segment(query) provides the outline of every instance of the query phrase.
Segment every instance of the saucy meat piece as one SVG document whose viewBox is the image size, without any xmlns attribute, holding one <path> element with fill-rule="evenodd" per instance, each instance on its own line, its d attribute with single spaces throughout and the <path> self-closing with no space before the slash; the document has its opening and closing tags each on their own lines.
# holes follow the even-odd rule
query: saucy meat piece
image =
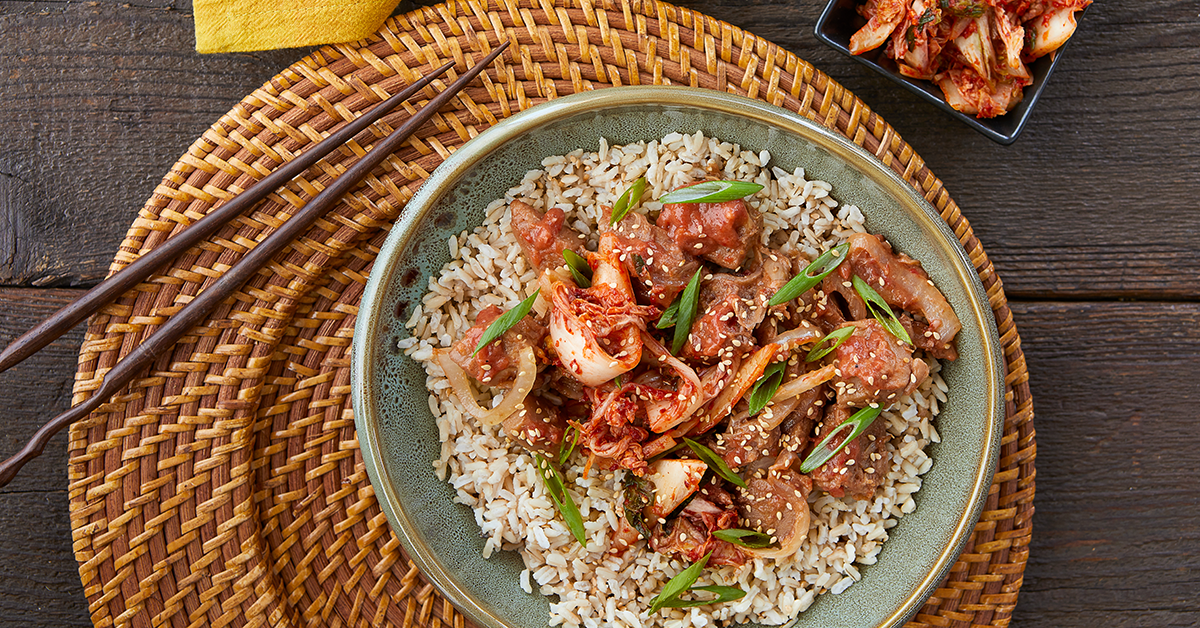
<svg viewBox="0 0 1200 628">
<path fill-rule="evenodd" d="M 519 361 L 518 352 L 525 346 L 533 346 L 539 363 L 547 363 L 542 348 L 548 330 L 531 316 L 525 316 L 499 338 L 485 346 L 477 353 L 472 355 L 487 328 L 505 312 L 498 307 L 490 306 L 480 312 L 474 324 L 454 346 L 449 357 L 478 382 L 498 388 L 509 388 L 515 378 Z"/>
<path fill-rule="evenodd" d="M 898 317 L 901 324 L 909 335 L 915 347 L 923 350 L 933 357 L 940 359 L 947 359 L 952 361 L 957 359 L 957 352 L 955 344 L 942 342 L 940 334 L 932 331 L 927 323 L 916 320 L 907 314 L 903 314 Z"/>
<path fill-rule="evenodd" d="M 764 457 L 774 457 L 779 453 L 781 431 L 779 427 L 769 425 L 761 413 L 753 417 L 733 417 L 724 432 L 717 435 L 710 448 L 724 460 L 730 468 L 737 469 L 751 464 Z"/>
<path fill-rule="evenodd" d="M 755 252 L 754 268 L 742 274 L 718 273 L 701 282 L 696 316 L 682 354 L 685 358 L 706 362 L 730 355 L 741 355 L 756 345 L 754 331 L 768 314 L 768 301 L 789 280 L 790 261 L 779 254 L 765 251 Z"/>
<path fill-rule="evenodd" d="M 524 407 L 503 421 L 503 431 L 531 451 L 551 456 L 557 456 L 561 444 L 568 425 L 558 407 L 534 395 L 528 395 L 523 402 Z"/>
<path fill-rule="evenodd" d="M 957 355 L 953 340 L 961 328 L 961 323 L 944 296 L 932 283 L 919 262 L 901 253 L 895 253 L 889 243 L 879 236 L 862 233 L 850 235 L 847 261 L 824 281 L 825 290 L 837 290 L 850 302 L 851 318 L 858 320 L 866 317 L 857 310 L 861 305 L 850 284 L 852 275 L 857 275 L 875 290 L 891 306 L 923 317 L 929 327 L 918 335 L 932 340 L 930 354 L 937 358 L 955 359 Z"/>
<path fill-rule="evenodd" d="M 810 478 L 782 465 L 772 465 L 768 470 L 758 472 L 746 480 L 747 487 L 738 489 L 735 499 L 740 515 L 741 527 L 757 531 L 770 536 L 776 546 L 772 552 L 776 557 L 793 553 L 807 535 L 810 522 L 810 515 L 807 498 L 812 489 L 813 484 Z"/>
<path fill-rule="evenodd" d="M 782 424 L 780 442 L 783 449 L 798 455 L 808 450 L 812 442 L 815 426 L 820 423 L 824 415 L 829 389 L 826 384 L 822 384 L 799 395 L 797 404 Z"/>
<path fill-rule="evenodd" d="M 583 236 L 565 224 L 565 215 L 562 209 L 553 207 L 541 215 L 531 206 L 520 200 L 510 202 L 511 221 L 510 225 L 526 259 L 540 273 L 548 268 L 556 268 L 566 264 L 562 256 L 563 249 L 569 249 L 587 258 Z"/>
<path fill-rule="evenodd" d="M 736 270 L 745 262 L 759 241 L 762 230 L 761 216 L 742 199 L 716 203 L 664 203 L 656 224 L 665 230 L 680 248 L 691 254 L 700 256 L 727 269 Z"/>
<path fill-rule="evenodd" d="M 853 287 L 852 278 L 854 273 L 848 264 L 842 263 L 835 272 L 828 276 L 810 294 L 813 299 L 813 312 L 820 322 L 831 330 L 841 326 L 845 321 L 863 320 L 871 318 L 864 302 Z"/>
<path fill-rule="evenodd" d="M 859 407 L 874 403 L 886 406 L 915 389 L 928 375 L 928 366 L 923 360 L 913 357 L 910 346 L 890 335 L 878 321 L 872 319 L 851 322 L 856 330 L 834 351 L 837 367 L 833 382 L 839 404 Z"/>
<path fill-rule="evenodd" d="M 838 498 L 848 495 L 860 499 L 870 499 L 883 480 L 890 467 L 890 454 L 885 446 L 890 439 L 885 420 L 877 418 L 863 433 L 851 441 L 827 462 L 812 472 L 811 477 L 816 487 Z M 831 433 L 857 410 L 843 405 L 836 405 L 827 411 L 816 437 L 817 444 Z"/>
<path fill-rule="evenodd" d="M 615 236 L 621 260 L 630 276 L 631 283 L 640 301 L 666 308 L 686 286 L 700 265 L 695 257 L 682 249 L 665 230 L 653 224 L 642 214 L 630 212 L 611 231 Z M 604 224 L 608 223 L 610 210 L 605 212 Z"/>
</svg>

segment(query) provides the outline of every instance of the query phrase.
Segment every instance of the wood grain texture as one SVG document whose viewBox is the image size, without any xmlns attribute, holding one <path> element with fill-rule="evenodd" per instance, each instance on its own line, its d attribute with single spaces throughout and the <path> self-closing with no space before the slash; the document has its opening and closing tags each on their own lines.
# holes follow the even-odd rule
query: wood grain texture
<svg viewBox="0 0 1200 628">
<path fill-rule="evenodd" d="M 95 283 L 102 278 L 126 228 L 169 167 L 206 128 L 242 97 L 304 53 L 298 50 L 212 56 L 195 54 L 189 1 L 128 4 L 115 2 L 5 2 L 0 17 L 0 97 L 6 110 L 0 137 L 0 221 L 6 225 L 0 256 L 0 283 L 39 286 Z"/>
<path fill-rule="evenodd" d="M 1028 363 L 1037 419 L 1038 469 L 1033 545 L 1013 626 L 1183 627 L 1200 625 L 1197 586 L 1200 582 L 1200 454 L 1200 431 L 1196 430 L 1195 410 L 1200 388 L 1200 304 L 1062 303 L 1011 304 Z"/>
<path fill-rule="evenodd" d="M 1100 303 L 1013 303 L 1030 369 L 1038 426 L 1038 489 L 1034 544 L 1013 628 L 1092 628 L 1096 626 L 1151 628 L 1199 625 L 1200 613 L 1195 594 L 1200 561 L 1200 434 L 1193 427 L 1200 375 L 1200 304 Z M 0 496 L 0 583 L 0 626 L 88 626 L 67 524 L 63 445 L 58 441 Z M 28 435 L 49 413 L 66 406 L 66 397 L 47 388 L 45 382 L 61 382 L 64 390 L 74 371 L 75 338 L 61 341 L 30 363 L 0 377 L 0 382 L 18 401 L 11 412 L 4 446 L 11 448 L 19 436 Z M 0 308 L 11 313 L 0 325 L 3 341 L 74 295 L 76 291 L 0 289 Z"/>
<path fill-rule="evenodd" d="M 1003 277 L 1010 298 L 1200 298 L 1200 243 L 1190 235 L 1200 228 L 1194 193 L 1200 169 L 1194 157 L 1200 136 L 1200 48 L 1200 26 L 1192 2 L 1161 0 L 1132 3 L 1098 3 L 1089 11 L 1022 138 L 1013 147 L 998 146 L 878 76 L 817 42 L 810 31 L 822 4 L 816 0 L 694 0 L 683 3 L 785 46 L 832 76 L 881 113 L 928 162 L 969 217 Z M 87 285 L 102 278 L 124 229 L 170 165 L 202 131 L 242 97 L 305 52 L 301 50 L 202 56 L 194 53 L 190 7 L 185 0 L 143 4 L 2 1 L 0 32 L 19 34 L 0 39 L 0 97 L 10 110 L 0 133 L 0 220 L 10 226 L 0 234 L 0 283 L 11 285 Z M 1161 229 L 1167 219 L 1178 229 Z"/>
<path fill-rule="evenodd" d="M 925 160 L 963 210 L 1003 279 L 1009 299 L 1200 298 L 1200 241 L 1191 235 L 1200 232 L 1200 203 L 1196 199 L 1200 162 L 1196 159 L 1200 133 L 1200 26 L 1194 1 L 1154 0 L 1132 3 L 1096 2 L 1084 17 L 1022 136 L 1010 147 L 997 145 L 872 71 L 816 41 L 811 31 L 823 2 L 702 0 L 685 4 L 732 23 L 791 50 L 845 86 L 884 117 Z"/>
<path fill-rule="evenodd" d="M 9 485 L 0 489 L 0 626 L 16 628 L 22 626 L 91 626 L 71 544 L 66 475 L 66 433 L 55 437 L 42 455 L 27 465 L 21 475 Z M 82 327 L 16 367 L 0 375 L 0 384 L 5 406 L 3 435 L 0 439 L 0 457 L 6 457 L 17 450 L 45 420 L 68 407 L 75 364 L 83 332 Z M 81 290 L 51 289 L 0 289 L 0 342 L 5 343 L 80 294 Z"/>
</svg>

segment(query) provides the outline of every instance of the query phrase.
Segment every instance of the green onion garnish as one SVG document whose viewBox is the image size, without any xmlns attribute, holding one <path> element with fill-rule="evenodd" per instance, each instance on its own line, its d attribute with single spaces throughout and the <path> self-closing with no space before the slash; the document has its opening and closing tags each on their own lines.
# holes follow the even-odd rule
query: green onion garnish
<svg viewBox="0 0 1200 628">
<path fill-rule="evenodd" d="M 588 288 L 592 286 L 591 279 L 593 272 L 586 260 L 580 255 L 569 249 L 563 249 L 563 257 L 572 276 L 576 284 L 580 288 Z"/>
<path fill-rule="evenodd" d="M 686 204 L 699 203 L 712 203 L 736 200 L 758 192 L 764 187 L 760 184 L 740 181 L 722 181 L 708 181 L 669 192 L 658 199 L 662 203 L 682 203 Z"/>
<path fill-rule="evenodd" d="M 529 313 L 539 293 L 535 293 L 524 300 L 514 308 L 497 318 L 485 331 L 472 355 L 476 354 L 489 343 L 503 335 L 525 316 Z"/>
<path fill-rule="evenodd" d="M 687 438 L 683 438 L 683 442 L 715 473 L 724 479 L 733 483 L 742 488 L 747 488 L 745 481 L 729 468 L 723 459 L 710 449 L 703 445 Z"/>
<path fill-rule="evenodd" d="M 754 530 L 740 529 L 725 529 L 712 531 L 713 536 L 721 540 L 752 549 L 764 548 L 772 544 L 772 538 L 768 535 Z"/>
<path fill-rule="evenodd" d="M 661 607 L 678 608 L 684 608 L 714 604 L 718 604 L 736 600 L 745 596 L 747 592 L 735 587 L 716 585 L 690 587 L 687 591 L 704 591 L 718 594 L 717 598 L 710 600 L 679 600 L 677 596 L 675 599 L 661 605 Z"/>
<path fill-rule="evenodd" d="M 802 464 L 800 469 L 802 473 L 810 473 L 827 462 L 845 446 L 869 427 L 880 414 L 882 409 L 878 407 L 867 407 L 860 410 L 850 417 L 836 428 L 816 446 Z M 834 440 L 847 429 L 851 429 L 850 435 L 834 446 Z"/>
<path fill-rule="evenodd" d="M 677 297 L 666 310 L 665 309 L 660 318 L 656 324 L 656 328 L 660 329 L 664 329 L 675 325 L 680 303 L 680 298 Z"/>
<path fill-rule="evenodd" d="M 864 301 L 868 310 L 877 321 L 893 336 L 909 345 L 913 345 L 911 338 L 885 300 L 861 278 L 855 275 L 852 280 L 853 286 L 858 294 Z"/>
<path fill-rule="evenodd" d="M 821 359 L 840 346 L 849 337 L 853 334 L 856 328 L 852 326 L 844 326 L 830 333 L 824 337 L 811 349 L 806 358 L 806 362 L 813 362 Z M 825 343 L 829 343 L 827 347 Z"/>
<path fill-rule="evenodd" d="M 625 191 L 614 205 L 611 214 L 610 225 L 614 225 L 638 205 L 646 187 L 647 182 L 644 176 L 634 181 Z"/>
<path fill-rule="evenodd" d="M 692 586 L 700 575 L 712 552 L 711 551 L 698 561 L 671 579 L 651 601 L 650 613 L 654 613 L 674 602 L 678 601 L 678 597 Z"/>
<path fill-rule="evenodd" d="M 685 343 L 695 318 L 697 308 L 700 279 L 703 268 L 697 270 L 680 296 L 676 316 L 675 328 L 672 346 L 672 354 L 678 354 Z"/>
<path fill-rule="evenodd" d="M 781 385 L 787 364 L 786 360 L 769 365 L 765 368 L 763 374 L 752 388 L 748 400 L 750 416 L 757 415 L 775 395 Z"/>
<path fill-rule="evenodd" d="M 819 256 L 799 274 L 782 287 L 768 302 L 769 307 L 782 304 L 797 298 L 822 281 L 838 267 L 846 258 L 849 244 L 843 243 L 826 251 Z"/>
<path fill-rule="evenodd" d="M 577 427 L 573 424 L 568 426 L 563 435 L 563 439 L 560 444 L 557 458 L 560 465 L 564 465 L 570 457 L 579 441 L 580 433 Z"/>
<path fill-rule="evenodd" d="M 546 486 L 548 493 L 563 517 L 564 521 L 581 546 L 587 547 L 582 517 L 570 494 L 566 491 L 564 479 L 556 467 L 539 454 L 534 454 L 537 468 Z"/>
</svg>

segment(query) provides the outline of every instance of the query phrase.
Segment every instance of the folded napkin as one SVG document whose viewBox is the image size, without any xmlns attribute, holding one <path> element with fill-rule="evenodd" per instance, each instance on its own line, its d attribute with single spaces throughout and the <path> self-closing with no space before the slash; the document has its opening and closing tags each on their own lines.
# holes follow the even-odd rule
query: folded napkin
<svg viewBox="0 0 1200 628">
<path fill-rule="evenodd" d="M 398 4 L 400 0 L 193 0 L 197 52 L 204 53 L 264 50 L 353 41 L 368 37 L 378 29 Z"/>
</svg>

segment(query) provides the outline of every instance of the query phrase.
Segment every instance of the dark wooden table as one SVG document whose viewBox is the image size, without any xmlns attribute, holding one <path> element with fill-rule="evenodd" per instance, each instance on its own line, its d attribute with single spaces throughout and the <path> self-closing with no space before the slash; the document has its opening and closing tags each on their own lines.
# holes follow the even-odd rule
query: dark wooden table
<svg viewBox="0 0 1200 628">
<path fill-rule="evenodd" d="M 1200 251 L 1200 16 L 1194 1 L 1097 2 L 1089 11 L 1022 137 L 1011 148 L 997 145 L 817 42 L 811 32 L 821 4 L 815 0 L 698 0 L 683 3 L 781 44 L 841 82 L 885 117 L 941 177 L 976 229 L 1005 283 L 1028 359 L 1037 416 L 1038 478 L 1033 549 L 1013 624 L 1019 628 L 1200 626 Z M 308 51 L 300 50 L 204 56 L 196 55 L 188 0 L 0 1 L 0 341 L 6 342 L 101 279 L 126 228 L 162 176 L 195 138 L 245 95 Z M 68 525 L 65 434 L 12 484 L 0 490 L 0 626 L 88 626 L 89 621 Z M 0 455 L 9 456 L 47 418 L 67 407 L 82 330 L 76 331 L 0 378 L 5 410 Z"/>
</svg>

